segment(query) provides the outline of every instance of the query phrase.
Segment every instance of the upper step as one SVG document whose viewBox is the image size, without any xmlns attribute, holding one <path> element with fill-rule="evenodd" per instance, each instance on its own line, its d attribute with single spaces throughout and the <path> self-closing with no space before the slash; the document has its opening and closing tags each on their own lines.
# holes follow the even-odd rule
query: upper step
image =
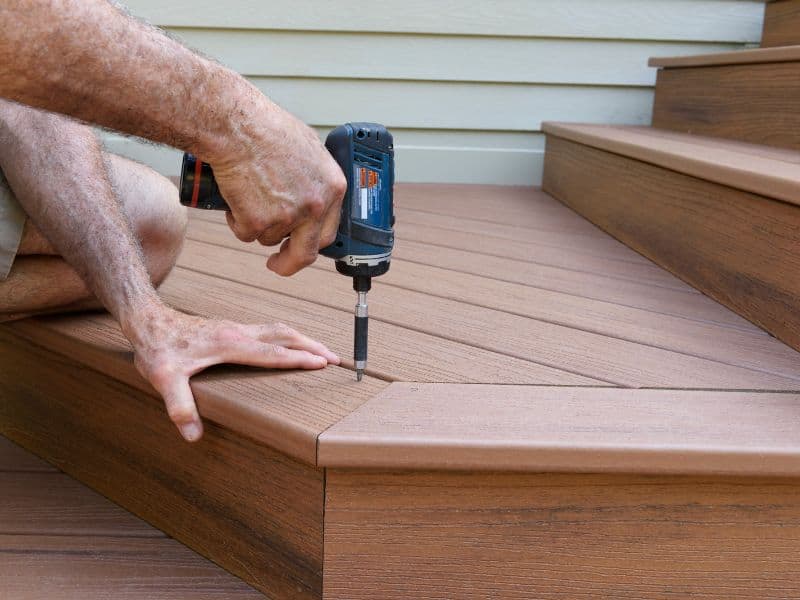
<svg viewBox="0 0 800 600">
<path fill-rule="evenodd" d="M 800 113 L 797 109 L 797 99 L 800 94 L 800 45 L 697 56 L 652 59 L 649 65 L 659 67 L 652 123 L 654 127 L 793 149 L 800 149 Z"/>
<path fill-rule="evenodd" d="M 761 47 L 773 47 L 800 44 L 800 0 L 777 0 L 766 4 Z"/>
<path fill-rule="evenodd" d="M 709 181 L 791 203 L 800 205 L 800 152 L 762 146 L 753 144 L 685 134 L 638 126 L 618 126 L 554 123 L 550 122 L 543 125 L 545 133 L 625 156 Z"/>
</svg>

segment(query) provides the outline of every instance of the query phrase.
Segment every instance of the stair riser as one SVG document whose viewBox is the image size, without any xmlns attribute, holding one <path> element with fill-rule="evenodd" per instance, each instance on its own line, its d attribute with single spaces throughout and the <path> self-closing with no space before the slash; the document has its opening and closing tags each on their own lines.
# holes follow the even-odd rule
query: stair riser
<svg viewBox="0 0 800 600">
<path fill-rule="evenodd" d="M 694 134 L 713 136 L 778 147 L 800 150 L 800 113 L 797 109 L 797 99 L 800 95 L 800 62 L 780 62 L 776 63 L 661 69 L 658 74 L 652 124 L 659 128 Z"/>
<path fill-rule="evenodd" d="M 795 45 L 800 44 L 800 0 L 780 0 L 775 2 L 771 2 L 766 5 L 764 25 L 761 46 L 768 47 Z"/>
<path fill-rule="evenodd" d="M 796 349 L 800 349 L 800 244 L 800 211 L 798 207 L 740 191 L 548 135 L 543 186 L 545 190 L 612 235 L 697 288 L 768 331 Z"/>
</svg>

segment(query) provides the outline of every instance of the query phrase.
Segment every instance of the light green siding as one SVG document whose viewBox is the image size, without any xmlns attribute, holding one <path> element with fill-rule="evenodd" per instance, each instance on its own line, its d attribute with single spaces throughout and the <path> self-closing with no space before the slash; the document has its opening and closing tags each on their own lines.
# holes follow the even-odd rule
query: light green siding
<svg viewBox="0 0 800 600">
<path fill-rule="evenodd" d="M 543 152 L 541 121 L 558 120 L 645 124 L 649 122 L 655 73 L 646 66 L 648 57 L 726 51 L 759 41 L 764 2 L 737 0 L 413 0 L 362 3 L 348 0 L 234 0 L 230 2 L 129 0 L 131 12 L 164 27 L 190 45 L 247 76 L 271 98 L 324 133 L 334 125 L 350 120 L 375 120 L 388 125 L 396 135 L 398 180 L 528 184 L 540 181 Z M 177 174 L 180 153 L 111 135 L 106 140 L 111 149 L 148 162 L 167 174 Z"/>
</svg>

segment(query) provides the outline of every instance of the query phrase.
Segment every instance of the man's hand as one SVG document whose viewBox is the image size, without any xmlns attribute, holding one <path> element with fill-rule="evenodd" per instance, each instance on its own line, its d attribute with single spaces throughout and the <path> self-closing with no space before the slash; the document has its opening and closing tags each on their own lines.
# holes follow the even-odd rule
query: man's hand
<svg viewBox="0 0 800 600">
<path fill-rule="evenodd" d="M 315 261 L 319 250 L 334 241 L 339 222 L 341 205 L 346 188 L 346 180 L 340 168 L 312 129 L 270 102 L 256 91 L 251 98 L 252 109 L 246 112 L 237 134 L 241 139 L 233 139 L 216 153 L 221 158 L 203 157 L 211 163 L 221 192 L 232 210 L 227 215 L 229 226 L 239 239 L 246 242 L 258 241 L 265 246 L 281 245 L 279 252 L 270 256 L 266 266 L 283 277 L 291 275 Z"/>
<path fill-rule="evenodd" d="M 343 174 L 313 131 L 265 97 L 258 89 L 236 73 L 193 52 L 155 28 L 126 15 L 116 4 L 105 0 L 0 0 L 0 11 L 7 26 L 0 29 L 0 96 L 190 151 L 214 168 L 221 190 L 232 209 L 231 228 L 240 239 L 274 246 L 290 235 L 277 254 L 269 258 L 268 267 L 281 275 L 291 275 L 315 260 L 318 250 L 333 241 L 338 224 L 340 203 L 346 186 Z"/>
<path fill-rule="evenodd" d="M 159 304 L 151 318 L 137 322 L 135 330 L 124 331 L 134 345 L 136 368 L 164 398 L 168 414 L 186 440 L 195 441 L 202 437 L 203 428 L 189 383 L 189 378 L 194 374 L 214 364 L 233 363 L 269 368 L 290 369 L 320 369 L 329 364 L 339 364 L 339 358 L 323 345 L 282 324 L 264 325 L 248 325 L 227 321 L 215 321 L 187 315 Z"/>
</svg>

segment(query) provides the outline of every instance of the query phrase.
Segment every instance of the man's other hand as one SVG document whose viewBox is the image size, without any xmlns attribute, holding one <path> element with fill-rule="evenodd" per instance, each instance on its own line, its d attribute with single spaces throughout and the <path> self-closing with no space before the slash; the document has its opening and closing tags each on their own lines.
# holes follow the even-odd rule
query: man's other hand
<svg viewBox="0 0 800 600">
<path fill-rule="evenodd" d="M 236 237 L 245 242 L 259 241 L 264 246 L 281 245 L 278 252 L 269 257 L 267 264 L 269 269 L 283 276 L 289 276 L 314 262 L 320 249 L 334 242 L 339 222 L 341 205 L 346 188 L 346 180 L 340 168 L 313 130 L 254 90 L 249 103 L 250 109 L 245 108 L 236 132 L 213 156 L 203 157 L 211 163 L 221 192 L 232 210 L 227 215 L 229 225 Z"/>
<path fill-rule="evenodd" d="M 191 376 L 212 365 L 223 363 L 232 363 L 278 369 L 320 369 L 329 364 L 339 364 L 339 358 L 323 345 L 282 324 L 258 325 L 247 325 L 229 321 L 213 320 L 187 315 L 163 306 L 158 308 L 153 317 L 138 324 L 136 332 L 126 332 L 134 347 L 136 368 L 163 397 L 169 415 L 186 441 L 197 441 L 203 434 L 202 424 L 189 383 Z"/>
</svg>

